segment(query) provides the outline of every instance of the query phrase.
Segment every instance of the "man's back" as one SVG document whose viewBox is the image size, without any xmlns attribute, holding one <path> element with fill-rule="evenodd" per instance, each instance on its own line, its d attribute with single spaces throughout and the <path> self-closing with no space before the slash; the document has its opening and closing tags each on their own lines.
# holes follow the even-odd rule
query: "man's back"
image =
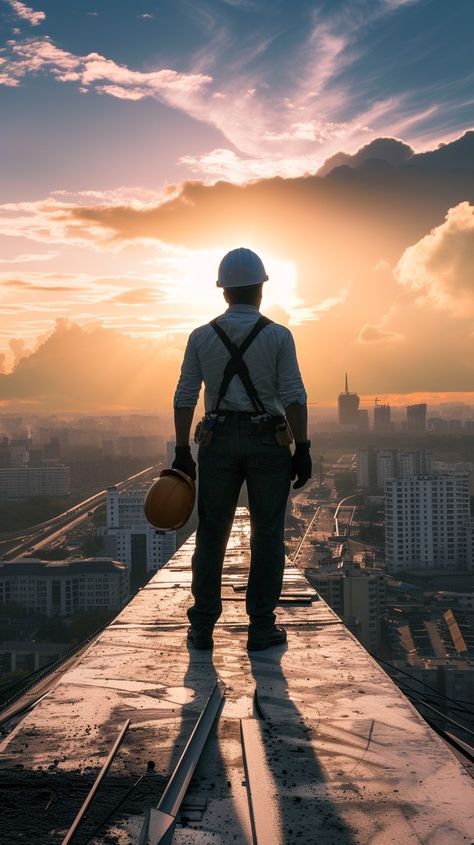
<svg viewBox="0 0 474 845">
<path fill-rule="evenodd" d="M 283 415 L 285 407 L 294 402 L 305 402 L 306 396 L 297 363 L 294 343 L 290 330 L 276 323 L 270 323 L 258 335 L 244 354 L 244 360 L 248 367 L 252 381 L 266 410 L 273 415 Z M 209 323 L 195 330 L 190 336 L 176 393 L 179 404 L 184 404 L 187 398 L 195 402 L 201 381 L 205 383 L 205 407 L 207 412 L 215 408 L 220 384 L 229 355 L 222 342 Z M 261 315 L 255 306 L 240 304 L 230 306 L 217 320 L 219 325 L 237 346 L 244 340 Z M 239 377 L 235 376 L 230 383 L 221 406 L 223 410 L 254 411 L 253 405 Z"/>
</svg>

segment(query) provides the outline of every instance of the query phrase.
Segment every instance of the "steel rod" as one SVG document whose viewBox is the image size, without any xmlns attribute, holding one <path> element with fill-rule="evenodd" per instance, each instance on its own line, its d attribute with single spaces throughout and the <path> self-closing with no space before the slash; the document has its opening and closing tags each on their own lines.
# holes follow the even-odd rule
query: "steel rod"
<svg viewBox="0 0 474 845">
<path fill-rule="evenodd" d="M 123 725 L 118 736 L 93 785 L 74 820 L 74 821 L 62 842 L 62 845 L 68 845 L 71 841 L 95 795 L 103 779 L 107 773 L 126 732 L 130 723 L 130 719 L 127 719 Z"/>
</svg>

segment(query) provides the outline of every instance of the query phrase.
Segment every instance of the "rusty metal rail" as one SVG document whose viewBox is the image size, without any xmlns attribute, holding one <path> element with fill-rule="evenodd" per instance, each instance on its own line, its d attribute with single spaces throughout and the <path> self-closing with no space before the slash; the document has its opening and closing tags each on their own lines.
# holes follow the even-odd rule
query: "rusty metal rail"
<svg viewBox="0 0 474 845">
<path fill-rule="evenodd" d="M 201 714 L 174 770 L 166 789 L 157 807 L 150 810 L 149 816 L 145 821 L 139 840 L 139 845 L 167 845 L 171 843 L 176 823 L 176 817 L 216 717 L 218 713 L 225 694 L 225 684 L 218 678 Z"/>
</svg>

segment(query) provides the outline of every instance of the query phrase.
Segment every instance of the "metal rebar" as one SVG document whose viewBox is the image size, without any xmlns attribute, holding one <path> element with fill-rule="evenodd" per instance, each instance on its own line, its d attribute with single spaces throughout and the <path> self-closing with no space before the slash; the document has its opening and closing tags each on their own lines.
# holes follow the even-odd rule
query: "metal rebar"
<svg viewBox="0 0 474 845">
<path fill-rule="evenodd" d="M 94 783 L 66 835 L 62 842 L 62 845 L 68 845 L 71 841 L 98 789 L 109 768 L 128 728 L 131 719 L 127 719 L 123 725 L 117 738 Z"/>
</svg>

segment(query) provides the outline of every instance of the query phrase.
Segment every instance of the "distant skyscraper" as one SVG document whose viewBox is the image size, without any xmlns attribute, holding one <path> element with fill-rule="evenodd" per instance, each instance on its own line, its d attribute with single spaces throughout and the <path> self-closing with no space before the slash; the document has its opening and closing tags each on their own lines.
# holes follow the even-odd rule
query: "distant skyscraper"
<svg viewBox="0 0 474 845">
<path fill-rule="evenodd" d="M 392 427 L 391 422 L 391 407 L 387 404 L 379 404 L 377 399 L 375 400 L 374 415 L 374 431 L 385 432 L 390 431 Z"/>
<path fill-rule="evenodd" d="M 469 502 L 469 473 L 460 473 L 449 475 L 422 475 L 388 480 L 385 485 L 386 565 L 389 573 L 407 570 L 429 568 L 440 568 L 454 571 L 472 569 L 472 527 Z"/>
<path fill-rule="evenodd" d="M 427 425 L 427 403 L 421 403 L 407 406 L 407 427 L 409 431 L 417 431 L 419 432 L 426 431 Z"/>
<path fill-rule="evenodd" d="M 357 393 L 349 393 L 348 380 L 347 372 L 345 378 L 345 391 L 338 396 L 338 416 L 339 426 L 342 431 L 354 431 L 359 429 L 360 422 L 359 411 L 360 398 Z"/>
</svg>

